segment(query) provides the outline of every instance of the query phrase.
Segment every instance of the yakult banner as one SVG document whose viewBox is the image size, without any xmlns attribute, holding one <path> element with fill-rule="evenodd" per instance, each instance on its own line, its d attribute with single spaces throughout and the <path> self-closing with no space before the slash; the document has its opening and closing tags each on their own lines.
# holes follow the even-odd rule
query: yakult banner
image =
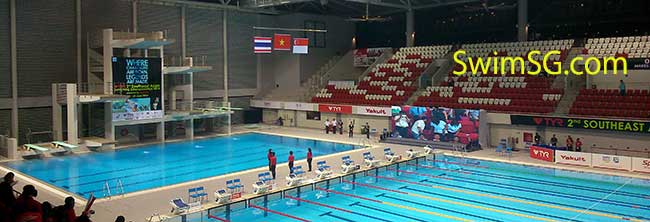
<svg viewBox="0 0 650 222">
<path fill-rule="evenodd" d="M 630 157 L 625 156 L 621 156 L 602 154 L 592 154 L 592 165 L 593 167 L 610 169 L 625 170 L 631 170 L 632 166 L 632 158 Z"/>
<path fill-rule="evenodd" d="M 633 157 L 631 161 L 632 161 L 632 171 L 650 173 L 650 159 L 646 158 Z"/>
<path fill-rule="evenodd" d="M 557 163 L 573 165 L 590 166 L 591 166 L 592 162 L 592 157 L 591 153 L 587 153 L 575 152 L 556 150 L 555 153 L 555 162 Z"/>
<path fill-rule="evenodd" d="M 391 108 L 389 107 L 380 107 L 360 106 L 355 106 L 355 109 L 354 114 L 364 115 L 381 116 L 391 116 Z"/>
<path fill-rule="evenodd" d="M 316 107 L 315 109 L 315 104 L 311 103 L 307 103 L 289 102 L 284 102 L 284 108 L 287 109 L 291 110 L 310 111 L 317 111 Z"/>
</svg>

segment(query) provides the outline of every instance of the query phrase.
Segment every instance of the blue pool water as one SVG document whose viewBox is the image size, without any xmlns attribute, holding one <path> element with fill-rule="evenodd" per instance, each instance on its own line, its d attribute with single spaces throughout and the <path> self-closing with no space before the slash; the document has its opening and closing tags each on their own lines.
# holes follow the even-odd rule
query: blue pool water
<svg viewBox="0 0 650 222">
<path fill-rule="evenodd" d="M 297 161 L 306 158 L 307 148 L 311 148 L 314 156 L 324 155 L 354 149 L 353 145 L 254 133 L 248 133 L 224 137 L 220 137 L 190 141 L 158 144 L 107 152 L 95 153 L 48 158 L 41 160 L 31 160 L 6 163 L 10 167 L 45 182 L 85 197 L 92 193 L 97 197 L 103 197 L 108 195 L 103 188 L 107 181 L 114 196 L 116 192 L 118 179 L 122 182 L 125 193 L 138 191 L 221 175 L 268 165 L 267 152 L 270 147 L 276 152 L 278 163 L 286 162 L 289 151 L 293 151 Z"/>
<path fill-rule="evenodd" d="M 418 221 L 422 222 L 437 221 L 581 221 L 589 222 L 600 221 L 650 221 L 650 180 L 645 180 L 586 173 L 475 160 L 468 162 L 450 157 L 435 161 L 401 164 L 399 168 L 394 166 L 346 177 L 341 181 L 337 179 L 302 187 L 300 193 L 295 189 L 284 192 L 284 197 L 278 194 L 269 196 L 267 201 L 262 198 L 252 199 L 248 208 L 243 204 L 233 204 L 228 215 L 222 207 L 189 215 L 190 221 L 343 221 Z"/>
</svg>

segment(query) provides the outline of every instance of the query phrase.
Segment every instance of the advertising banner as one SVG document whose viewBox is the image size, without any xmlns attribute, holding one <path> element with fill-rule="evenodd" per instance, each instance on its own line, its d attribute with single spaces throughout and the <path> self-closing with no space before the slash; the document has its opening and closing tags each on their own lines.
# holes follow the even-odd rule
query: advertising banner
<svg viewBox="0 0 650 222">
<path fill-rule="evenodd" d="M 556 152 L 555 150 L 555 162 L 557 163 L 573 165 L 587 166 L 591 166 L 592 162 L 592 157 L 591 153 L 587 153 L 575 152 L 557 150 Z"/>
<path fill-rule="evenodd" d="M 290 110 L 310 111 L 316 111 L 315 106 L 316 105 L 312 103 L 308 103 L 290 102 L 284 102 L 284 108 Z"/>
<path fill-rule="evenodd" d="M 281 102 L 273 101 L 254 100 L 251 100 L 251 106 L 253 107 L 262 108 L 281 109 L 283 108 L 283 106 Z"/>
<path fill-rule="evenodd" d="M 164 114 L 162 109 L 161 96 L 162 63 L 161 58 L 136 58 L 114 57 L 112 59 L 113 90 L 115 95 L 124 95 L 129 96 L 125 101 L 113 102 L 112 107 L 113 121 L 137 120 L 162 118 Z"/>
<path fill-rule="evenodd" d="M 650 173 L 650 159 L 648 158 L 633 157 L 632 160 L 632 171 L 639 172 Z"/>
<path fill-rule="evenodd" d="M 318 107 L 318 111 L 320 112 L 335 113 L 348 114 L 352 114 L 352 106 L 346 105 L 335 105 L 323 104 L 319 104 Z"/>
<path fill-rule="evenodd" d="M 575 118 L 553 117 L 532 116 L 516 115 L 510 115 L 512 125 L 525 125 L 542 126 L 566 128 L 603 130 L 612 131 L 627 132 L 650 133 L 650 122 L 623 120 L 590 119 L 584 118 Z"/>
<path fill-rule="evenodd" d="M 382 116 L 391 116 L 391 108 L 389 107 L 379 107 L 361 106 L 355 106 L 356 112 L 355 110 L 355 114 L 363 115 Z"/>
<path fill-rule="evenodd" d="M 554 162 L 555 152 L 555 150 L 532 145 L 529 147 L 530 153 L 530 157 L 532 158 L 541 160 L 549 162 Z"/>
<path fill-rule="evenodd" d="M 631 157 L 602 154 L 592 154 L 592 165 L 593 167 L 610 169 L 625 170 L 631 170 L 632 166 L 632 161 Z"/>
</svg>

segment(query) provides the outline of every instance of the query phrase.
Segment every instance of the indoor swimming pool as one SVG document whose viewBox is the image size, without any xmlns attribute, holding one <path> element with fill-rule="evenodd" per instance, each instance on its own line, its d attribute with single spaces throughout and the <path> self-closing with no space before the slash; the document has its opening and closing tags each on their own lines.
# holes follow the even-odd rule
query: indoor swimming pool
<svg viewBox="0 0 650 222">
<path fill-rule="evenodd" d="M 547 168 L 534 167 L 468 159 L 459 159 L 447 156 L 434 161 L 414 160 L 328 180 L 245 201 L 233 203 L 227 208 L 223 206 L 188 215 L 184 218 L 175 218 L 169 221 L 234 221 L 380 221 L 384 222 L 399 221 L 496 221 L 633 221 L 637 222 L 650 220 L 650 180 L 637 179 Z"/>
<path fill-rule="evenodd" d="M 325 155 L 355 149 L 354 145 L 257 133 L 247 133 L 223 137 L 140 146 L 116 151 L 101 152 L 33 160 L 10 162 L 4 165 L 47 183 L 86 198 L 91 192 L 97 197 L 104 197 L 109 196 L 109 189 L 112 195 L 128 193 L 176 184 L 256 168 L 268 165 L 267 152 L 269 148 L 276 152 L 278 163 L 286 162 L 289 152 L 293 150 L 296 160 L 306 159 L 307 148 L 311 148 L 314 156 Z"/>
</svg>

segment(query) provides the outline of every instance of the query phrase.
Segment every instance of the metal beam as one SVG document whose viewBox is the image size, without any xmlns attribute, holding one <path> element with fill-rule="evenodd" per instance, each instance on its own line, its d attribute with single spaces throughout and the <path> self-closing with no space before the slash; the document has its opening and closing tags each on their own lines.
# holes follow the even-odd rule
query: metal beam
<svg viewBox="0 0 650 222">
<path fill-rule="evenodd" d="M 430 4 L 418 6 L 413 7 L 413 9 L 422 9 L 438 7 L 453 5 L 458 4 L 463 4 L 468 3 L 477 2 L 480 0 L 452 0 L 445 2 L 441 2 Z"/>
<path fill-rule="evenodd" d="M 228 10 L 244 12 L 250 13 L 265 14 L 277 15 L 281 14 L 275 10 L 271 9 L 253 8 L 245 8 L 237 6 L 227 5 L 215 3 L 209 3 L 193 1 L 185 0 L 136 0 L 140 3 L 152 4 L 168 6 L 186 6 L 192 8 L 210 9 L 217 10 Z M 125 0 L 128 1 L 135 1 L 133 0 Z"/>
<path fill-rule="evenodd" d="M 375 5 L 387 7 L 397 8 L 404 9 L 409 9 L 409 7 L 405 5 L 403 5 L 391 3 L 384 2 L 380 0 L 344 0 L 350 2 L 354 2 L 358 3 Z"/>
</svg>

